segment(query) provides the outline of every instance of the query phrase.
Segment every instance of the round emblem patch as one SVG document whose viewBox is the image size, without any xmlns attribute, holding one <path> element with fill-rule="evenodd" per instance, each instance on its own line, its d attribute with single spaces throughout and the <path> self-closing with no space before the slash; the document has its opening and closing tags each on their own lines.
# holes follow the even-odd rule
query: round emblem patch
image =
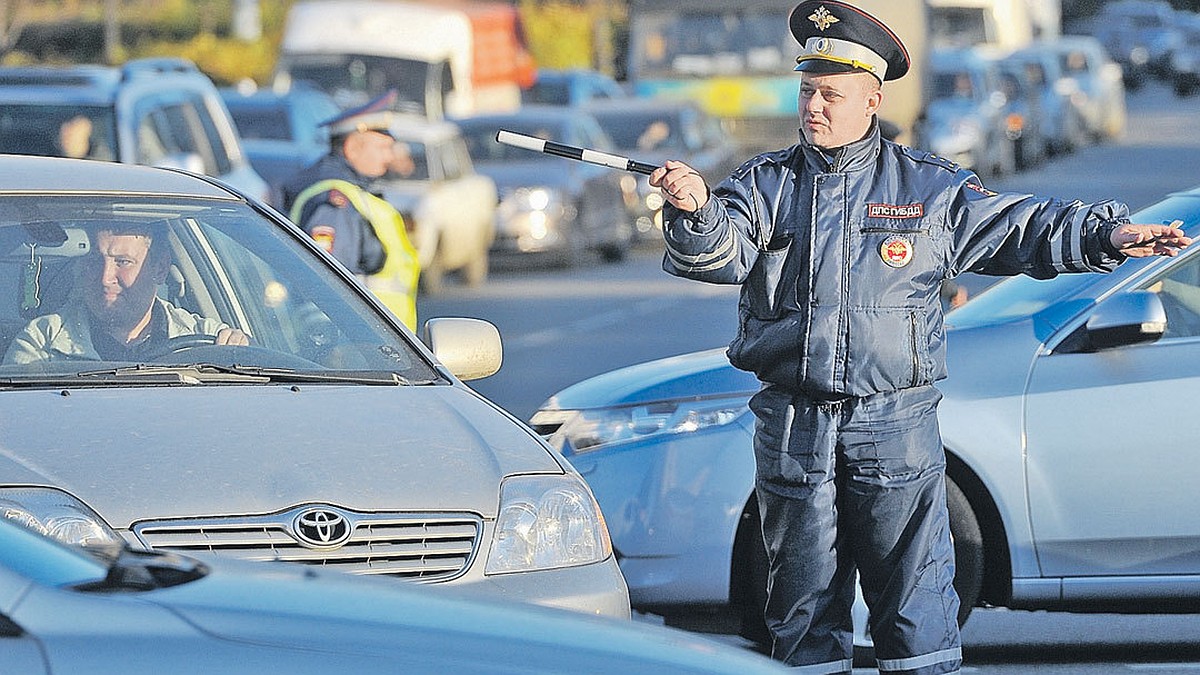
<svg viewBox="0 0 1200 675">
<path fill-rule="evenodd" d="M 894 235 L 887 238 L 882 244 L 880 250 L 880 254 L 883 261 L 888 265 L 894 268 L 901 268 L 907 265 L 912 260 L 913 254 L 913 245 L 909 240 L 901 236 Z"/>
</svg>

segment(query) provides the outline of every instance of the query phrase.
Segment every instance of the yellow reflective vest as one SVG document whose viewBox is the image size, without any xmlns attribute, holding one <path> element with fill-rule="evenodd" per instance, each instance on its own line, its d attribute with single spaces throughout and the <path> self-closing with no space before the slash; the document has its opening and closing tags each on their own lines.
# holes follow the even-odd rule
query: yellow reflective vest
<svg viewBox="0 0 1200 675">
<path fill-rule="evenodd" d="M 370 225 L 384 248 L 385 260 L 383 268 L 365 278 L 365 285 L 411 330 L 416 331 L 416 298 L 420 268 L 416 251 L 408 237 L 402 217 L 389 203 L 348 181 L 337 179 L 326 179 L 314 183 L 297 196 L 289 215 L 293 221 L 298 223 L 305 203 L 314 196 L 334 189 L 344 194 L 355 209 Z"/>
</svg>

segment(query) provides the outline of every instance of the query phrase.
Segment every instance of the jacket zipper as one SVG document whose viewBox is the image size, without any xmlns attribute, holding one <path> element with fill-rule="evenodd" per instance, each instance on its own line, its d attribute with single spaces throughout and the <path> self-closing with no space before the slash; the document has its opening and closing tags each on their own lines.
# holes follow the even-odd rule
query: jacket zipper
<svg viewBox="0 0 1200 675">
<path fill-rule="evenodd" d="M 912 367 L 912 381 L 911 386 L 917 386 L 919 382 L 920 367 L 920 363 L 918 347 L 917 322 L 915 313 L 909 313 L 910 333 L 910 340 Z"/>
</svg>

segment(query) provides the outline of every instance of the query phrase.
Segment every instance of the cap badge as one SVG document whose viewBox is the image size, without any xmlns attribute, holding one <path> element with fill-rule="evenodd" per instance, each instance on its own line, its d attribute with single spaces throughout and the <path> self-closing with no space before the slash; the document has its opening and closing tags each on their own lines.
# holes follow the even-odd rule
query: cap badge
<svg viewBox="0 0 1200 675">
<path fill-rule="evenodd" d="M 822 4 L 807 18 L 814 23 L 818 30 L 823 31 L 829 28 L 832 24 L 841 21 L 837 17 L 833 16 Z"/>
<path fill-rule="evenodd" d="M 814 44 L 814 51 L 825 56 L 831 54 L 833 50 L 833 43 L 827 38 L 821 37 L 823 38 L 817 38 Z"/>
<path fill-rule="evenodd" d="M 888 265 L 894 268 L 902 268 L 911 262 L 913 255 L 912 243 L 907 239 L 901 236 L 895 235 L 887 238 L 882 244 L 880 248 L 880 254 L 883 261 Z"/>
</svg>

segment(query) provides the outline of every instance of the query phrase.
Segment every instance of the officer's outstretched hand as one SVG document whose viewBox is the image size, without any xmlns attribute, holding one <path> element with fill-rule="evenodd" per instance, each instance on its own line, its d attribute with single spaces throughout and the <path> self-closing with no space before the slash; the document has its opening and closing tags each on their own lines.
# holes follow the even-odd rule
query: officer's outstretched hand
<svg viewBox="0 0 1200 675">
<path fill-rule="evenodd" d="M 690 166 L 675 160 L 668 160 L 663 167 L 657 168 L 649 177 L 650 186 L 661 188 L 667 201 L 680 210 L 688 212 L 697 211 L 706 204 L 709 198 L 709 190 L 702 177 Z"/>
<path fill-rule="evenodd" d="M 1147 257 L 1155 255 L 1176 256 L 1181 249 L 1191 245 L 1192 239 L 1186 236 L 1180 228 L 1182 221 L 1177 220 L 1167 225 L 1141 224 L 1124 224 L 1112 230 L 1110 240 L 1113 246 L 1129 257 Z"/>
</svg>

